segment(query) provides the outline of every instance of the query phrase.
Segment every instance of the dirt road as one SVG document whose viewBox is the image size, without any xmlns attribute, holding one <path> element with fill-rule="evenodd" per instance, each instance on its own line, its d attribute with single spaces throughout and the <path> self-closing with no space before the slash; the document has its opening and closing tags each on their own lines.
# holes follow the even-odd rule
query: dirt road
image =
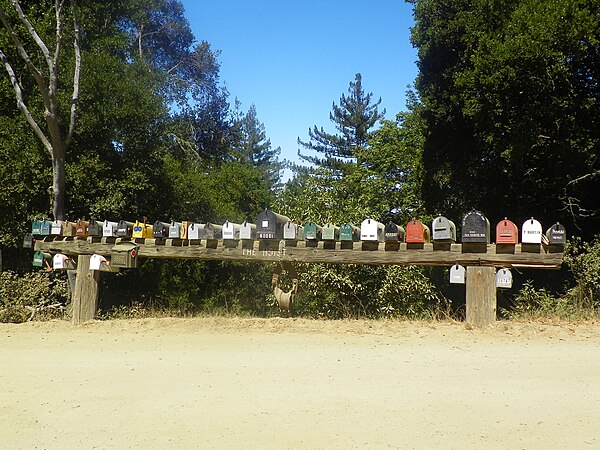
<svg viewBox="0 0 600 450">
<path fill-rule="evenodd" d="M 317 448 L 458 448 L 600 449 L 600 324 L 524 324 L 499 322 L 493 329 L 469 330 L 464 324 L 350 321 L 326 322 L 291 319 L 210 319 L 158 319 L 127 321 L 93 322 L 77 327 L 65 322 L 33 323 L 17 325 L 0 324 L 0 448 L 242 448 L 246 449 Z"/>
</svg>

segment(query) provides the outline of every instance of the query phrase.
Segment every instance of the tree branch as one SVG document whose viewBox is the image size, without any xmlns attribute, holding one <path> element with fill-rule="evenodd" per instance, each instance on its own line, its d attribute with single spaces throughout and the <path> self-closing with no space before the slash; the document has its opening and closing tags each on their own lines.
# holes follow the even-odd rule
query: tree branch
<svg viewBox="0 0 600 450">
<path fill-rule="evenodd" d="M 31 114 L 24 102 L 21 88 L 14 71 L 8 59 L 0 48 L 0 59 L 3 63 L 7 71 L 15 92 L 17 102 L 17 106 L 25 116 L 28 122 L 49 153 L 52 158 L 53 155 L 53 149 L 51 144 Z"/>
<path fill-rule="evenodd" d="M 73 90 L 71 103 L 69 127 L 65 142 L 67 148 L 71 143 L 75 126 L 77 113 L 77 106 L 79 94 L 80 84 L 81 55 L 80 42 L 80 34 L 79 25 L 76 13 L 76 9 L 75 0 L 72 0 L 71 5 L 72 13 L 73 17 L 74 31 L 75 66 L 73 82 Z"/>
<path fill-rule="evenodd" d="M 30 22 L 25 16 L 18 1 L 19 0 L 12 0 L 12 3 L 21 21 L 25 26 L 32 37 L 38 46 L 41 50 L 47 62 L 50 73 L 52 70 L 53 60 L 47 47 L 43 41 L 37 33 Z"/>
</svg>

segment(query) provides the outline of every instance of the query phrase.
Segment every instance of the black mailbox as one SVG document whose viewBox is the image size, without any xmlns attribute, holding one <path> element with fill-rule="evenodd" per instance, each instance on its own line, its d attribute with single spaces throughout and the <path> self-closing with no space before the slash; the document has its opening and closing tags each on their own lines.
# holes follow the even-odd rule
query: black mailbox
<svg viewBox="0 0 600 450">
<path fill-rule="evenodd" d="M 273 212 L 273 211 L 266 209 L 257 216 L 256 223 L 256 237 L 260 240 L 279 240 L 283 239 L 283 230 L 285 225 L 290 219 L 282 215 Z"/>
<path fill-rule="evenodd" d="M 132 237 L 134 223 L 123 220 L 120 220 L 117 225 L 116 234 L 117 237 L 123 237 L 128 238 Z"/>
<path fill-rule="evenodd" d="M 557 223 L 551 226 L 546 232 L 546 236 L 547 240 L 550 245 L 566 245 L 566 231 L 564 226 L 557 222 Z"/>
<path fill-rule="evenodd" d="M 462 222 L 462 243 L 490 243 L 490 224 L 488 219 L 479 211 L 471 211 L 464 215 Z"/>
<path fill-rule="evenodd" d="M 87 231 L 88 236 L 99 237 L 101 237 L 103 233 L 102 226 L 102 224 L 93 219 L 90 219 L 88 223 L 88 233 Z"/>
<path fill-rule="evenodd" d="M 167 238 L 169 237 L 169 233 L 170 223 L 160 222 L 162 221 L 157 221 L 153 223 L 152 234 L 153 238 L 157 239 L 162 238 Z"/>
<path fill-rule="evenodd" d="M 386 224 L 384 237 L 385 241 L 399 242 L 403 242 L 405 238 L 405 229 L 401 226 L 390 221 Z"/>
</svg>

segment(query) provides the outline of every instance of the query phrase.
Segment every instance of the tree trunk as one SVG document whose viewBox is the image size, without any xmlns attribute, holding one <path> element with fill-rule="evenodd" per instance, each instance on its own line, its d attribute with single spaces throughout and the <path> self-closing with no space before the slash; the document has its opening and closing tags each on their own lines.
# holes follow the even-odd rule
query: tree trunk
<svg viewBox="0 0 600 450">
<path fill-rule="evenodd" d="M 64 150 L 59 150 L 54 145 L 52 161 L 53 172 L 52 199 L 54 220 L 64 220 L 65 185 L 65 154 Z"/>
</svg>

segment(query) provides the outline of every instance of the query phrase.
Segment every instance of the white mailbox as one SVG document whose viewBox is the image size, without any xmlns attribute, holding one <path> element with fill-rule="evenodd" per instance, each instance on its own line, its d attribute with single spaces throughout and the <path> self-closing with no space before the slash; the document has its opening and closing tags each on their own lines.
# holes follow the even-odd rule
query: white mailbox
<svg viewBox="0 0 600 450">
<path fill-rule="evenodd" d="M 498 270 L 496 274 L 496 288 L 511 288 L 513 280 L 511 270 L 504 268 Z"/>
<path fill-rule="evenodd" d="M 116 237 L 116 233 L 117 229 L 119 223 L 106 220 L 103 223 L 102 236 L 105 237 Z"/>
<path fill-rule="evenodd" d="M 222 225 L 222 238 L 225 240 L 235 240 L 240 239 L 240 226 L 241 225 L 227 221 Z"/>
<path fill-rule="evenodd" d="M 62 235 L 63 229 L 63 222 L 59 220 L 51 222 L 50 236 L 51 235 Z"/>
<path fill-rule="evenodd" d="M 98 254 L 94 254 L 90 256 L 89 270 L 101 270 L 102 265 L 103 266 L 108 266 L 108 263 L 109 264 L 107 260 L 104 256 Z"/>
<path fill-rule="evenodd" d="M 240 239 L 251 240 L 255 240 L 256 238 L 256 225 L 247 221 L 245 221 L 241 224 L 240 229 Z"/>
<path fill-rule="evenodd" d="M 376 241 L 383 242 L 385 233 L 384 230 L 385 228 L 383 224 L 372 219 L 369 218 L 362 221 L 360 229 L 360 239 L 363 241 Z"/>
<path fill-rule="evenodd" d="M 53 258 L 53 270 L 59 270 L 74 269 L 75 267 L 72 259 L 65 255 L 60 253 L 56 253 Z"/>
<path fill-rule="evenodd" d="M 522 244 L 541 244 L 542 240 L 542 227 L 539 221 L 535 220 L 532 216 L 532 218 L 525 221 L 522 226 Z"/>
<path fill-rule="evenodd" d="M 187 233 L 187 239 L 192 240 L 198 240 L 202 238 L 204 224 L 203 224 L 191 222 L 188 226 Z"/>
<path fill-rule="evenodd" d="M 458 264 L 456 264 L 450 268 L 450 283 L 457 284 L 465 284 L 465 268 Z"/>
<path fill-rule="evenodd" d="M 443 216 L 439 216 L 433 220 L 431 229 L 432 233 L 432 241 L 451 242 L 456 242 L 456 227 L 453 221 L 450 220 Z"/>
<path fill-rule="evenodd" d="M 283 231 L 283 239 L 288 240 L 304 240 L 304 227 L 296 224 L 290 221 L 285 224 Z"/>
</svg>

